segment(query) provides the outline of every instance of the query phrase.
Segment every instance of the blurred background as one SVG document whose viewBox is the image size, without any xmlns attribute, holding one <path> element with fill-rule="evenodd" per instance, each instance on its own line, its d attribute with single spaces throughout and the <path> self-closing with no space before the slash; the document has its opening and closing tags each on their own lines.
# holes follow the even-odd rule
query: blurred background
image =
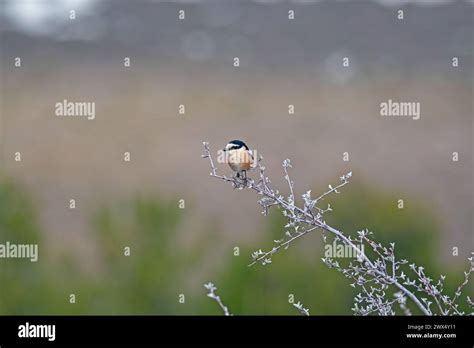
<svg viewBox="0 0 474 348">
<path fill-rule="evenodd" d="M 220 314 L 218 306 L 205 296 L 204 282 L 214 281 L 222 298 L 233 314 L 299 314 L 287 301 L 290 293 L 314 314 L 350 314 L 355 290 L 343 276 L 320 262 L 324 249 L 321 235 L 310 235 L 274 257 L 272 265 L 247 267 L 251 251 L 273 247 L 273 240 L 283 237 L 285 224 L 278 210 L 263 218 L 253 193 L 232 190 L 230 186 L 209 177 L 209 163 L 201 158 L 203 141 L 209 141 L 214 152 L 233 139 L 241 139 L 262 155 L 273 183 L 285 192 L 281 161 L 290 157 L 297 192 L 321 192 L 347 171 L 353 171 L 353 179 L 341 194 L 327 199 L 334 211 L 327 214 L 327 221 L 350 235 L 363 228 L 371 229 L 380 242 L 396 242 L 398 256 L 424 265 L 430 276 L 447 275 L 447 289 L 452 292 L 461 281 L 473 248 L 473 1 L 432 0 L 428 1 L 214 1 L 0 0 L 1 61 L 0 176 L 0 243 L 39 243 L 39 261 L 0 259 L 0 314 Z M 421 119 L 381 117 L 379 103 L 389 100 L 421 103 Z M 64 100 L 96 103 L 96 120 L 55 116 L 55 104 Z M 295 20 L 288 20 L 288 10 L 295 10 Z M 295 105 L 295 114 L 288 115 L 288 104 Z M 452 152 L 459 152 L 459 162 L 452 162 Z M 69 199 L 76 199 L 76 209 L 69 209 Z M 220 172 L 231 174 L 226 165 L 219 165 Z M 124 162 L 124 151 L 131 154 L 131 162 Z M 349 57 L 351 65 L 343 67 L 342 58 Z M 185 20 L 178 20 L 179 10 L 185 10 Z M 404 199 L 404 209 L 397 209 L 398 199 Z M 404 20 L 396 19 L 399 10 L 404 10 Z M 15 67 L 15 57 L 21 57 L 21 67 Z M 15 152 L 21 152 L 21 162 L 15 162 Z M 452 66 L 453 56 L 459 59 L 459 67 Z M 69 303 L 70 294 L 76 295 L 76 304 Z M 130 247 L 131 256 L 124 256 L 124 247 Z M 124 58 L 130 57 L 130 67 L 124 67 Z M 240 59 L 240 67 L 234 67 L 234 56 Z M 179 114 L 179 105 L 185 105 L 185 114 Z M 349 161 L 343 161 L 343 152 L 349 152 Z M 179 303 L 179 294 L 185 294 L 185 303 Z"/>
</svg>

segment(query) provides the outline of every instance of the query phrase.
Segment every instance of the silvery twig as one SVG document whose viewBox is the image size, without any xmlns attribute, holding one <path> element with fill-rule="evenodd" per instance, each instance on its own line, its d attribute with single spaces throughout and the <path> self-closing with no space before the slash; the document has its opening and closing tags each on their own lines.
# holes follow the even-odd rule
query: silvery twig
<svg viewBox="0 0 474 348">
<path fill-rule="evenodd" d="M 204 286 L 208 291 L 208 292 L 207 296 L 216 301 L 223 311 L 225 316 L 231 316 L 231 315 L 228 309 L 223 303 L 219 296 L 216 293 L 217 288 L 215 286 L 212 282 L 208 282 L 210 283 L 204 284 Z"/>
<path fill-rule="evenodd" d="M 415 273 L 417 279 L 411 280 L 401 268 L 409 262 L 405 259 L 397 260 L 395 256 L 395 242 L 386 247 L 372 239 L 373 233 L 367 230 L 358 231 L 356 239 L 346 235 L 341 231 L 327 224 L 323 218 L 325 213 L 332 210 L 329 204 L 325 208 L 320 206 L 321 202 L 329 195 L 333 193 L 338 194 L 340 189 L 347 184 L 352 176 L 352 171 L 340 177 L 340 182 L 336 185 L 328 185 L 328 189 L 316 198 L 312 198 L 310 190 L 302 194 L 303 206 L 297 206 L 295 202 L 294 182 L 290 178 L 288 169 L 292 167 L 290 160 L 286 159 L 283 163 L 284 174 L 289 188 L 289 195 L 285 198 L 278 190 L 273 188 L 262 164 L 263 157 L 259 156 L 257 164 L 258 179 L 230 177 L 219 175 L 211 155 L 208 142 L 204 142 L 204 151 L 203 158 L 208 158 L 211 168 L 211 176 L 231 183 L 235 189 L 251 189 L 262 197 L 257 201 L 263 209 L 262 214 L 267 215 L 272 206 L 278 207 L 287 220 L 285 235 L 282 239 L 274 240 L 275 246 L 268 251 L 258 250 L 252 253 L 252 261 L 249 266 L 259 263 L 266 265 L 271 263 L 273 255 L 280 251 L 287 248 L 298 239 L 318 229 L 323 233 L 324 240 L 326 240 L 325 232 L 329 233 L 336 240 L 354 249 L 358 257 L 356 262 L 351 262 L 347 265 L 341 266 L 338 261 L 327 257 L 321 259 L 328 267 L 336 269 L 352 281 L 351 286 L 357 287 L 361 290 L 355 297 L 353 310 L 355 314 L 364 315 L 375 313 L 382 315 L 395 315 L 393 305 L 398 303 L 404 314 L 411 314 L 406 302 L 408 298 L 426 315 L 435 315 L 432 305 L 434 300 L 440 315 L 464 314 L 456 303 L 469 280 L 474 266 L 470 256 L 471 267 L 465 274 L 464 282 L 459 286 L 453 298 L 443 293 L 444 275 L 436 284 L 424 273 L 423 268 L 410 265 L 410 269 Z M 362 245 L 367 245 L 376 257 L 370 258 L 363 252 Z M 388 290 L 391 286 L 396 288 L 395 298 L 388 299 Z M 473 308 L 473 301 L 467 296 L 467 303 Z"/>
<path fill-rule="evenodd" d="M 301 314 L 306 316 L 310 316 L 310 314 L 309 309 L 305 308 L 303 304 L 299 301 L 297 303 L 293 303 L 293 305 Z"/>
</svg>

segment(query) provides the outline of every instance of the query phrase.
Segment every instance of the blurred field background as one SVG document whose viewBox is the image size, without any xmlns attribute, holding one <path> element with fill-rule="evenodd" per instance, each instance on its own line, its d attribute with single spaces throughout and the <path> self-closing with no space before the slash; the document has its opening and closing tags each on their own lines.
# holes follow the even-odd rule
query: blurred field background
<svg viewBox="0 0 474 348">
<path fill-rule="evenodd" d="M 164 3 L 156 1 L 13 1 L 1 0 L 0 242 L 39 243 L 39 261 L 0 259 L 0 314 L 220 314 L 216 305 L 205 296 L 204 282 L 213 281 L 225 303 L 234 314 L 299 314 L 288 302 L 290 292 L 315 314 L 349 314 L 355 292 L 343 276 L 320 262 L 324 250 L 320 235 L 311 235 L 275 257 L 271 266 L 247 268 L 252 250 L 267 249 L 284 234 L 284 223 L 277 210 L 265 219 L 260 213 L 253 193 L 236 191 L 209 176 L 208 163 L 200 158 L 203 140 L 209 141 L 213 150 L 221 149 L 229 139 L 241 138 L 263 155 L 274 184 L 285 189 L 281 161 L 291 157 L 296 190 L 320 192 L 350 169 L 355 179 L 336 197 L 328 199 L 334 209 L 327 221 L 349 234 L 368 227 L 380 241 L 397 243 L 397 255 L 424 265 L 433 278 L 445 273 L 450 290 L 461 282 L 473 244 L 473 1 L 407 1 L 395 8 L 393 1 L 197 2 Z M 378 105 L 386 100 L 421 102 L 421 120 L 380 117 Z M 96 102 L 96 120 L 54 116 L 54 104 L 63 100 Z M 296 20 L 287 21 L 288 9 L 295 9 Z M 396 10 L 405 10 L 405 20 L 396 20 Z M 177 21 L 177 11 L 186 10 L 186 20 Z M 22 68 L 14 68 L 13 58 L 22 57 Z M 344 69 L 341 63 L 344 56 L 350 57 L 350 67 Z M 131 163 L 123 162 L 123 152 L 131 151 Z M 123 67 L 123 57 L 131 57 L 131 68 Z M 68 20 L 69 9 L 76 9 L 76 20 Z M 68 209 L 71 197 L 77 200 L 76 210 Z M 451 162 L 453 151 L 459 152 L 460 162 Z M 177 114 L 180 103 L 186 106 L 186 115 Z M 288 115 L 288 104 L 295 104 L 295 115 Z M 397 209 L 397 199 L 404 199 L 405 209 Z M 17 150 L 23 155 L 20 163 L 13 161 Z M 125 246 L 131 247 L 131 257 L 122 255 Z M 451 65 L 453 55 L 459 58 L 459 68 Z M 342 153 L 350 152 L 350 162 L 343 162 Z M 71 292 L 77 296 L 76 304 L 68 303 Z M 240 58 L 241 67 L 231 65 L 235 56 Z M 184 305 L 178 302 L 179 293 L 187 296 Z M 233 256 L 233 247 L 240 246 L 240 256 Z M 452 256 L 452 247 L 459 247 L 459 256 Z M 179 209 L 179 199 L 185 199 L 185 209 Z"/>
</svg>

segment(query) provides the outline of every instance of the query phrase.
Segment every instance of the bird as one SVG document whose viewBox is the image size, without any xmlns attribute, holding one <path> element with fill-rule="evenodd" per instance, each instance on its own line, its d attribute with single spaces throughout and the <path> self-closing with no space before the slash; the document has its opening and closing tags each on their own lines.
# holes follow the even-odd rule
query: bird
<svg viewBox="0 0 474 348">
<path fill-rule="evenodd" d="M 225 158 L 230 167 L 236 174 L 237 178 L 247 179 L 246 172 L 255 167 L 255 163 L 254 158 L 252 152 L 244 142 L 240 140 L 232 140 L 227 144 L 223 150 L 226 154 Z"/>
</svg>

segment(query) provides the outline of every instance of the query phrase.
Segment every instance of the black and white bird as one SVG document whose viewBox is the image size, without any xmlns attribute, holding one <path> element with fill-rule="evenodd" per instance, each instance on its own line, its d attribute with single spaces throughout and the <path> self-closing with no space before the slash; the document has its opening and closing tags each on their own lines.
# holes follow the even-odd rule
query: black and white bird
<svg viewBox="0 0 474 348">
<path fill-rule="evenodd" d="M 244 142 L 240 140 L 231 140 L 226 146 L 223 150 L 226 154 L 226 160 L 231 168 L 236 174 L 237 178 L 246 179 L 246 172 L 251 169 L 254 168 L 255 164 L 254 158 L 252 152 Z"/>
</svg>

